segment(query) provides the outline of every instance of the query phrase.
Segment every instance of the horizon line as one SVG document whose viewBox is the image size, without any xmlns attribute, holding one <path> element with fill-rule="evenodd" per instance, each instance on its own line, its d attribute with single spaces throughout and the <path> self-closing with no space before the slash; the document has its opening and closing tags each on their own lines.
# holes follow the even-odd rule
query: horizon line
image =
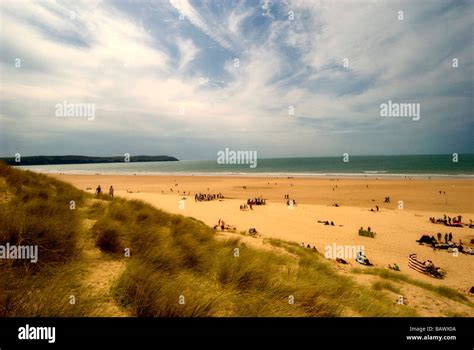
<svg viewBox="0 0 474 350">
<path fill-rule="evenodd" d="M 375 154 L 371 155 L 365 154 L 352 154 L 345 152 L 351 157 L 397 157 L 420 156 L 451 156 L 455 153 L 440 153 L 406 154 Z M 60 155 L 21 155 L 22 158 L 37 157 L 89 157 L 102 158 L 123 157 L 123 155 L 91 155 L 69 154 L 64 154 Z M 339 155 L 309 156 L 296 156 L 264 157 L 260 157 L 260 159 L 285 159 L 298 158 L 302 159 L 309 158 L 337 158 L 345 155 L 343 153 Z M 215 159 L 179 159 L 175 156 L 162 154 L 158 155 L 138 154 L 136 155 L 130 155 L 130 158 L 135 157 L 170 157 L 175 158 L 179 161 L 212 161 Z M 15 158 L 15 156 L 0 156 L 0 159 Z M 473 153 L 456 153 L 459 155 L 474 155 L 474 151 Z"/>
</svg>

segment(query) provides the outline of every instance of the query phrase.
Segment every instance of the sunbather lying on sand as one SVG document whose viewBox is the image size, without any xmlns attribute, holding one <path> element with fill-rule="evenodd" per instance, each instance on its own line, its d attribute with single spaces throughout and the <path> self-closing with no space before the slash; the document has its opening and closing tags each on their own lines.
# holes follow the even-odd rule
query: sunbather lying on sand
<svg viewBox="0 0 474 350">
<path fill-rule="evenodd" d="M 336 258 L 336 262 L 343 264 L 349 264 L 348 262 L 341 258 Z"/>
<path fill-rule="evenodd" d="M 321 223 L 325 225 L 328 225 L 335 226 L 334 222 L 332 221 L 328 221 L 326 220 L 324 221 L 319 220 L 316 222 Z"/>
<path fill-rule="evenodd" d="M 357 254 L 357 256 L 356 261 L 363 265 L 372 266 L 374 265 L 369 261 L 369 260 L 364 254 L 363 252 L 359 251 Z"/>
</svg>

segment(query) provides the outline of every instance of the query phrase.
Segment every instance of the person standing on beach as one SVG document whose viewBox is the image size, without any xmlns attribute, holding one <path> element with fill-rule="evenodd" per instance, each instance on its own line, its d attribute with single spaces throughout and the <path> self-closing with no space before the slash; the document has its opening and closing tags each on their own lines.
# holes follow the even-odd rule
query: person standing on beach
<svg viewBox="0 0 474 350">
<path fill-rule="evenodd" d="M 113 198 L 114 196 L 114 189 L 112 185 L 109 187 L 109 196 Z"/>
<path fill-rule="evenodd" d="M 101 187 L 99 184 L 98 187 L 96 189 L 96 193 L 98 196 L 101 195 L 102 192 Z"/>
</svg>

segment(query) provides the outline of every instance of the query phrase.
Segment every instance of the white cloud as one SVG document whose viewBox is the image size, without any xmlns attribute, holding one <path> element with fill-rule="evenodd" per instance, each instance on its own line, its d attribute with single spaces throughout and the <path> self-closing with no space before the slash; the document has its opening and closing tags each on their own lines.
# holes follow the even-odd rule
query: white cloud
<svg viewBox="0 0 474 350">
<path fill-rule="evenodd" d="M 208 20 L 205 20 L 197 10 L 190 4 L 188 0 L 170 0 L 170 4 L 180 13 L 178 14 L 185 16 L 186 21 L 187 20 L 220 45 L 224 48 L 229 49 L 231 48 L 231 44 L 229 43 L 227 39 L 220 35 L 220 27 L 212 23 Z"/>
<path fill-rule="evenodd" d="M 194 60 L 197 55 L 200 51 L 200 49 L 194 45 L 193 41 L 190 39 L 183 39 L 179 38 L 176 42 L 180 55 L 179 70 L 183 70 L 190 62 Z"/>
</svg>

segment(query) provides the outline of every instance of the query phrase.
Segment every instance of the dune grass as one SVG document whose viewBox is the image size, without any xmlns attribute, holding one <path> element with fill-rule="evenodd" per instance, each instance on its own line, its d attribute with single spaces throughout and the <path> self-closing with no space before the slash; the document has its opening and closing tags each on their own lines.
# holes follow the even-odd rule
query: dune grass
<svg viewBox="0 0 474 350">
<path fill-rule="evenodd" d="M 297 255 L 297 259 L 271 252 L 257 250 L 246 246 L 237 239 L 218 241 L 213 238 L 214 232 L 200 221 L 166 213 L 138 201 L 115 200 L 109 207 L 106 215 L 95 224 L 95 229 L 100 227 L 103 232 L 114 230 L 120 247 L 129 247 L 131 251 L 130 263 L 115 287 L 114 293 L 118 301 L 138 316 L 342 316 L 348 314 L 379 316 L 415 315 L 411 309 L 394 307 L 393 302 L 380 292 L 356 285 L 352 280 L 337 273 L 317 254 L 290 243 L 281 243 L 282 248 L 293 254 Z M 116 230 L 118 222 L 127 228 L 126 233 Z"/>
<path fill-rule="evenodd" d="M 352 270 L 353 273 L 375 275 L 387 280 L 392 280 L 392 281 L 408 283 L 432 292 L 447 298 L 458 302 L 463 303 L 471 307 L 474 307 L 474 303 L 470 302 L 468 298 L 461 293 L 449 287 L 443 286 L 437 286 L 421 281 L 411 278 L 405 275 L 398 272 L 394 272 L 384 269 L 376 268 L 368 270 L 364 270 L 357 268 Z"/>
<path fill-rule="evenodd" d="M 2 190 L 8 200 L 0 201 L 0 245 L 38 245 L 38 263 L 32 263 L 28 260 L 0 259 L 0 268 L 2 275 L 2 282 L 0 286 L 0 316 L 78 316 L 94 314 L 93 304 L 84 291 L 80 289 L 77 280 L 82 267 L 81 263 L 78 259 L 80 252 L 78 241 L 81 230 L 81 217 L 76 209 L 71 209 L 72 202 L 77 209 L 84 201 L 84 193 L 69 185 L 42 175 L 26 171 L 15 170 L 0 163 L 0 179 L 4 180 Z M 70 295 L 83 302 L 79 304 L 71 304 Z"/>
<path fill-rule="evenodd" d="M 2 285 L 0 289 L 0 317 L 62 317 L 101 316 L 100 311 L 96 307 L 98 300 L 96 296 L 90 295 L 80 282 L 80 277 L 84 270 L 84 264 L 80 261 L 74 261 L 62 266 L 44 267 L 41 272 L 32 274 L 9 268 L 2 270 Z"/>
<path fill-rule="evenodd" d="M 387 281 L 377 281 L 372 284 L 372 288 L 376 290 L 388 290 L 394 293 L 400 293 L 400 288 L 399 288 L 392 283 L 391 283 Z"/>
</svg>

